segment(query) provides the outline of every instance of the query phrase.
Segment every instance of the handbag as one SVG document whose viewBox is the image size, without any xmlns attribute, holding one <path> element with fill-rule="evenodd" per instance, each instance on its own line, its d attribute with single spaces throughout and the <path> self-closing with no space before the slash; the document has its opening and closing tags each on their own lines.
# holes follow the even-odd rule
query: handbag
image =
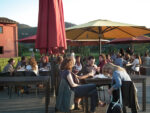
<svg viewBox="0 0 150 113">
<path fill-rule="evenodd" d="M 123 113 L 123 109 L 122 98 L 121 88 L 119 89 L 120 99 L 119 97 L 118 101 L 114 102 L 112 100 L 113 100 L 113 96 L 111 96 L 111 102 L 110 103 L 107 109 L 107 112 L 105 113 Z"/>
</svg>

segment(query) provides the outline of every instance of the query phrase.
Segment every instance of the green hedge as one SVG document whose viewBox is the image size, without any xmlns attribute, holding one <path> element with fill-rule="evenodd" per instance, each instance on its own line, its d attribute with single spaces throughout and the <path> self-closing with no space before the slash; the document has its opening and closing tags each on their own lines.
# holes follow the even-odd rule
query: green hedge
<svg viewBox="0 0 150 113">
<path fill-rule="evenodd" d="M 8 64 L 8 60 L 11 58 L 0 58 L 0 73 L 2 71 L 4 67 Z M 16 57 L 12 59 L 15 59 L 15 67 L 17 65 L 18 61 L 22 60 L 21 59 L 21 57 Z"/>
</svg>

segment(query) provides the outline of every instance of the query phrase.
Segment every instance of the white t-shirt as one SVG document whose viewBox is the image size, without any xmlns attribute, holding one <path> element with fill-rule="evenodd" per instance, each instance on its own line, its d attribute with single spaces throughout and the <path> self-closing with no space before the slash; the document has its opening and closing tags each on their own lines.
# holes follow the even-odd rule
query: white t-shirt
<svg viewBox="0 0 150 113">
<path fill-rule="evenodd" d="M 72 55 L 70 56 L 75 58 L 75 53 L 73 51 L 71 54 Z"/>
<path fill-rule="evenodd" d="M 75 64 L 75 68 L 77 71 L 81 71 L 82 70 L 82 66 L 80 62 L 80 65 Z"/>
<path fill-rule="evenodd" d="M 138 72 L 140 68 L 140 67 L 136 65 L 139 65 L 139 59 L 134 59 L 134 61 L 130 64 L 134 65 L 132 67 L 133 70 Z"/>
</svg>

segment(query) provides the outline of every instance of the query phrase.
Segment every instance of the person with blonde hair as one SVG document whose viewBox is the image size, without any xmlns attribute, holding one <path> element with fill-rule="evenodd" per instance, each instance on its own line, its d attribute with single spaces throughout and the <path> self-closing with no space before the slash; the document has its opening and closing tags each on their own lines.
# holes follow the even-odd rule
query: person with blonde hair
<svg viewBox="0 0 150 113">
<path fill-rule="evenodd" d="M 26 70 L 33 71 L 38 77 L 39 73 L 38 66 L 36 61 L 34 57 L 31 57 L 29 60 L 29 65 L 26 66 Z"/>
<path fill-rule="evenodd" d="M 112 63 L 108 63 L 104 65 L 103 68 L 103 73 L 104 75 L 108 75 L 108 76 L 112 77 L 112 86 L 108 91 L 109 94 L 112 95 L 112 92 L 115 90 L 119 89 L 122 85 L 122 81 L 131 81 L 131 79 L 129 75 L 128 74 L 125 69 Z"/>
</svg>

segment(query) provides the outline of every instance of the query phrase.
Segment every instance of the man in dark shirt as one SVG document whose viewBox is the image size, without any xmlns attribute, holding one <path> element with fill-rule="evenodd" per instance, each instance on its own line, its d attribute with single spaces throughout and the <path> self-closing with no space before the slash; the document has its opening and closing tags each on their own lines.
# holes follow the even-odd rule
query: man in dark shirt
<svg viewBox="0 0 150 113">
<path fill-rule="evenodd" d="M 27 58 L 24 56 L 22 56 L 21 59 L 22 60 L 18 62 L 16 67 L 16 71 L 17 70 L 27 65 Z"/>
<path fill-rule="evenodd" d="M 93 56 L 89 56 L 87 64 L 86 64 L 78 74 L 79 75 L 78 78 L 80 79 L 84 79 L 94 76 L 96 73 L 97 72 L 101 71 L 100 70 L 95 64 L 95 58 Z"/>
<path fill-rule="evenodd" d="M 98 68 L 95 64 L 95 58 L 93 56 L 89 56 L 88 59 L 87 64 L 84 66 L 83 66 L 82 70 L 77 74 L 79 75 L 73 75 L 75 76 L 80 80 L 80 84 L 81 82 L 82 84 L 86 82 L 84 80 L 87 78 L 92 77 L 97 73 L 95 72 L 100 72 L 100 68 Z M 80 103 L 81 99 L 82 98 L 75 98 L 75 109 L 81 109 Z M 102 104 L 104 104 L 103 101 Z"/>
</svg>

